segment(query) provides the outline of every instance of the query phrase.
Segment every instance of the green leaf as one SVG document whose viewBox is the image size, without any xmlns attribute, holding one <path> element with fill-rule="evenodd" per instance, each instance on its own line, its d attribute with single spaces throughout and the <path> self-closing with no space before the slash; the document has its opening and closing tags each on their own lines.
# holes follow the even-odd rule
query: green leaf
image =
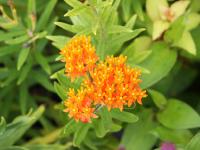
<svg viewBox="0 0 200 150">
<path fill-rule="evenodd" d="M 122 138 L 121 144 L 124 145 L 126 150 L 148 150 L 152 149 L 156 141 L 156 137 L 152 134 L 151 135 L 151 130 L 155 128 L 156 126 L 156 124 L 154 120 L 153 119 L 153 112 L 150 110 L 143 110 L 142 112 L 140 111 L 138 115 L 139 115 L 139 121 L 135 123 L 131 124 L 130 124 L 126 127 L 123 135 Z"/>
<path fill-rule="evenodd" d="M 58 48 L 58 49 L 62 49 L 70 38 L 65 36 L 46 36 L 46 38 L 54 42 L 52 44 Z"/>
<path fill-rule="evenodd" d="M 161 12 L 160 10 L 164 8 L 168 8 L 168 5 L 167 0 L 146 0 L 146 8 L 148 16 L 152 19 L 150 20 L 154 20 L 153 21 L 161 19 L 160 16 L 161 16 Z"/>
<path fill-rule="evenodd" d="M 161 37 L 161 36 L 164 32 L 165 31 L 169 28 L 170 24 L 166 21 L 158 20 L 159 21 L 155 21 L 153 24 L 153 31 L 152 36 L 153 40 L 155 40 Z"/>
<path fill-rule="evenodd" d="M 3 46 L 5 47 L 1 46 L 0 53 L 0 57 L 12 54 L 20 49 L 20 46 L 18 45 L 13 45 L 9 46 Z"/>
<path fill-rule="evenodd" d="M 26 33 L 27 32 L 23 31 L 19 30 L 21 31 L 15 31 L 4 33 L 6 32 L 1 32 L 0 35 L 0 42 L 3 41 L 9 40 L 13 38 L 14 37 L 22 35 Z"/>
<path fill-rule="evenodd" d="M 113 109 L 111 112 L 111 116 L 116 119 L 122 121 L 122 122 L 133 123 L 138 121 L 138 117 L 135 115 L 131 113 L 125 111 L 121 111 L 118 109 Z"/>
<path fill-rule="evenodd" d="M 27 88 L 26 84 L 22 84 L 20 87 L 19 95 L 20 107 L 22 114 L 25 114 L 27 110 L 28 95 L 28 86 Z"/>
<path fill-rule="evenodd" d="M 92 124 L 95 130 L 96 136 L 101 138 L 105 136 L 106 134 L 107 132 L 108 134 L 108 130 L 105 128 L 104 123 L 102 118 L 99 118 L 92 120 Z"/>
<path fill-rule="evenodd" d="M 79 7 L 84 4 L 82 4 L 82 3 L 76 0 L 64 0 L 67 4 L 73 7 Z"/>
<path fill-rule="evenodd" d="M 135 0 L 133 6 L 133 8 L 140 19 L 141 20 L 143 21 L 144 19 L 143 7 L 140 0 Z"/>
<path fill-rule="evenodd" d="M 52 84 L 49 80 L 48 76 L 45 74 L 41 72 L 37 71 L 32 71 L 31 73 L 32 77 L 36 82 L 40 83 L 43 87 L 52 92 L 56 92 L 54 90 L 54 88 Z"/>
<path fill-rule="evenodd" d="M 80 125 L 80 124 L 74 121 L 75 120 L 70 120 L 65 126 L 62 133 L 62 136 L 67 137 L 71 134 L 75 132 Z"/>
<path fill-rule="evenodd" d="M 78 146 L 79 147 L 81 143 L 82 143 L 86 136 L 91 125 L 89 124 L 83 124 L 83 125 L 79 127 L 75 133 L 73 140 L 73 144 L 74 146 Z"/>
<path fill-rule="evenodd" d="M 163 109 L 166 104 L 167 104 L 167 99 L 163 96 L 165 95 L 163 95 L 157 91 L 153 90 L 148 90 L 148 91 L 150 94 L 152 98 L 152 99 L 157 107 L 161 109 Z"/>
<path fill-rule="evenodd" d="M 43 69 L 45 71 L 46 71 L 47 74 L 51 74 L 51 69 L 46 58 L 40 53 L 42 52 L 36 51 L 35 51 L 34 55 L 36 60 L 40 65 Z"/>
<path fill-rule="evenodd" d="M 21 35 L 21 36 L 8 40 L 5 41 L 6 44 L 14 45 L 15 44 L 19 44 L 24 42 L 28 40 L 29 38 L 29 36 L 27 35 Z"/>
<path fill-rule="evenodd" d="M 111 25 L 113 26 L 109 26 L 108 31 L 109 34 L 118 33 L 124 33 L 128 32 L 132 32 L 134 31 L 129 28 L 119 25 Z"/>
<path fill-rule="evenodd" d="M 30 71 L 32 66 L 32 62 L 30 61 L 26 64 L 25 65 L 20 72 L 20 73 L 19 77 L 17 81 L 17 85 L 19 85 L 26 79 L 28 74 Z"/>
<path fill-rule="evenodd" d="M 1 117 L 0 122 L 0 137 L 3 133 L 4 135 L 4 133 L 6 129 L 6 122 L 4 118 L 5 117 Z"/>
<path fill-rule="evenodd" d="M 167 141 L 178 144 L 182 144 L 184 145 L 188 143 L 192 136 L 192 133 L 188 130 L 179 130 L 181 129 L 177 130 L 169 129 L 162 126 L 158 126 L 155 130 L 152 131 L 155 132 L 155 136 L 156 135 L 163 141 Z"/>
<path fill-rule="evenodd" d="M 75 16 L 76 16 L 80 14 L 81 13 L 83 13 L 86 9 L 90 8 L 85 5 L 82 5 L 82 6 L 74 8 L 74 9 L 68 11 L 64 16 L 66 17 L 67 16 L 72 16 L 70 17 Z"/>
<path fill-rule="evenodd" d="M 139 64 L 140 66 L 145 68 L 149 70 L 150 72 L 150 74 L 143 74 L 141 78 L 142 79 L 142 83 L 140 84 L 142 88 L 146 88 L 151 86 L 167 75 L 174 65 L 176 61 L 177 54 L 176 51 L 170 50 L 166 44 L 159 42 L 154 44 L 153 44 L 150 49 L 152 52 L 148 58 L 144 60 L 141 64 Z M 166 67 L 163 67 L 164 66 Z"/>
<path fill-rule="evenodd" d="M 45 9 L 40 18 L 38 22 L 36 27 L 36 31 L 39 31 L 46 28 L 44 27 L 46 26 L 48 22 L 53 9 L 54 9 L 55 6 L 57 2 L 57 0 L 53 0 L 49 1 L 49 2 L 45 8 Z"/>
<path fill-rule="evenodd" d="M 176 46 L 183 49 L 184 50 L 188 51 L 187 52 L 191 54 L 196 55 L 196 50 L 197 52 L 195 44 L 190 32 L 186 31 L 185 31 L 180 39 L 180 40 L 175 43 L 174 42 L 174 46 Z"/>
<path fill-rule="evenodd" d="M 14 146 L 8 146 L 10 147 L 5 147 L 0 150 L 30 150 L 26 148 L 25 147 L 15 146 Z"/>
<path fill-rule="evenodd" d="M 186 147 L 186 150 L 199 150 L 200 148 L 200 141 L 199 143 L 200 139 L 200 133 L 197 133 L 191 140 Z"/>
<path fill-rule="evenodd" d="M 71 25 L 66 23 L 60 22 L 55 22 L 55 26 L 56 25 L 60 27 L 65 30 L 69 31 L 73 33 L 79 33 L 79 32 L 84 30 L 84 27 L 83 27 L 79 25 Z"/>
<path fill-rule="evenodd" d="M 172 129 L 186 129 L 200 127 L 200 117 L 198 114 L 192 107 L 185 103 L 179 100 L 174 99 L 170 99 L 172 100 L 169 100 L 164 110 L 160 111 L 157 115 L 157 117 L 160 123 L 161 123 L 165 126 Z"/>
<path fill-rule="evenodd" d="M 30 51 L 30 47 L 26 48 L 23 48 L 20 52 L 18 57 L 17 66 L 17 70 L 20 70 L 23 65 L 25 62 L 27 58 Z"/>
<path fill-rule="evenodd" d="M 5 147 L 13 145 L 16 141 L 20 139 L 27 130 L 39 119 L 44 111 L 44 107 L 42 106 L 40 106 L 34 113 L 24 116 L 17 117 L 13 122 L 7 125 L 5 130 L 3 134 L 0 135 L 0 148 Z"/>
<path fill-rule="evenodd" d="M 111 128 L 112 124 L 112 118 L 110 113 L 107 108 L 108 107 L 103 107 L 101 108 L 100 109 L 100 115 L 102 119 L 104 126 L 104 127 L 108 132 Z"/>
<path fill-rule="evenodd" d="M 68 146 L 57 144 L 37 144 L 39 145 L 33 144 L 35 145 L 28 145 L 26 146 L 27 150 L 66 150 L 66 147 Z"/>
<path fill-rule="evenodd" d="M 134 14 L 128 21 L 125 26 L 126 27 L 132 29 L 134 27 L 137 17 L 138 16 Z"/>
<path fill-rule="evenodd" d="M 54 84 L 54 88 L 59 97 L 64 101 L 65 99 L 66 101 L 67 95 L 67 91 L 61 86 L 59 84 L 55 82 Z"/>
<path fill-rule="evenodd" d="M 185 18 L 184 16 L 181 16 L 173 22 L 170 27 L 165 33 L 164 36 L 164 40 L 168 42 L 173 44 L 174 43 L 175 43 L 180 40 L 185 30 L 186 23 Z"/>
</svg>

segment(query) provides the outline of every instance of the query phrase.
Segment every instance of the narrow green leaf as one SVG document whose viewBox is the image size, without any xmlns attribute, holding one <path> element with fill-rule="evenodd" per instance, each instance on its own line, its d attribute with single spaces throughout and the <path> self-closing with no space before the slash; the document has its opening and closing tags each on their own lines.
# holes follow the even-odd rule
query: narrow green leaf
<svg viewBox="0 0 200 150">
<path fill-rule="evenodd" d="M 17 70 L 20 70 L 23 65 L 25 62 L 28 56 L 30 49 L 30 47 L 26 48 L 23 48 L 20 52 L 18 57 L 17 66 Z"/>
<path fill-rule="evenodd" d="M 167 99 L 164 97 L 165 96 L 160 93 L 154 90 L 148 90 L 148 91 L 150 94 L 152 98 L 152 99 L 157 107 L 161 109 L 163 109 L 166 104 L 167 104 Z"/>
<path fill-rule="evenodd" d="M 20 73 L 19 77 L 17 81 L 17 85 L 20 85 L 26 78 L 28 74 L 31 69 L 32 65 L 32 61 L 31 63 L 30 61 L 26 64 L 25 65 L 20 72 Z"/>
<path fill-rule="evenodd" d="M 131 113 L 124 111 L 121 112 L 119 109 L 113 109 L 111 112 L 111 116 L 114 118 L 123 122 L 132 123 L 137 122 L 139 118 L 137 118 L 139 117 Z"/>
<path fill-rule="evenodd" d="M 129 28 L 119 25 L 111 25 L 113 26 L 109 26 L 108 31 L 109 34 L 120 33 L 132 32 L 134 31 Z"/>
<path fill-rule="evenodd" d="M 192 107 L 185 103 L 179 100 L 174 99 L 170 99 L 172 100 L 169 100 L 164 110 L 159 112 L 157 115 L 157 117 L 160 123 L 161 123 L 165 126 L 172 129 L 186 129 L 200 127 L 200 117 L 198 114 Z"/>
<path fill-rule="evenodd" d="M 27 32 L 23 31 L 19 30 L 21 31 L 15 31 L 4 33 L 6 32 L 1 32 L 0 35 L 0 42 L 3 41 L 9 40 L 13 38 L 14 37 L 22 35 L 26 33 Z"/>
<path fill-rule="evenodd" d="M 134 14 L 128 21 L 125 26 L 128 28 L 132 29 L 134 27 L 137 17 L 138 16 Z"/>
<path fill-rule="evenodd" d="M 27 35 L 23 35 L 9 40 L 7 40 L 4 42 L 7 44 L 11 44 L 9 45 L 15 44 L 19 44 L 24 42 L 28 40 L 29 38 L 29 36 Z"/>
<path fill-rule="evenodd" d="M 80 124 L 74 121 L 75 120 L 70 120 L 65 126 L 62 133 L 62 136 L 67 137 L 71 134 L 75 132 L 79 126 Z"/>
<path fill-rule="evenodd" d="M 67 95 L 67 91 L 61 86 L 59 84 L 55 82 L 54 84 L 54 88 L 59 97 L 64 101 L 65 99 L 66 101 Z"/>
<path fill-rule="evenodd" d="M 9 46 L 3 46 L 5 47 L 2 46 L 0 50 L 0 57 L 4 56 L 9 55 L 19 50 L 20 50 L 20 46 L 18 45 L 13 45 Z"/>
<path fill-rule="evenodd" d="M 76 0 L 64 0 L 67 4 L 73 7 L 79 7 L 84 4 L 82 4 L 82 3 Z"/>
<path fill-rule="evenodd" d="M 65 30 L 69 31 L 73 33 L 78 33 L 84 29 L 82 26 L 78 25 L 71 25 L 66 23 L 60 22 L 55 22 L 56 25 L 64 29 Z"/>
<path fill-rule="evenodd" d="M 0 136 L 0 146 L 1 148 L 6 147 L 13 145 L 16 141 L 20 139 L 27 130 L 39 119 L 44 111 L 44 106 L 40 106 L 34 113 L 24 116 L 21 116 L 14 119 L 13 122 L 7 125 L 5 130 L 3 134 L 1 135 Z"/>
<path fill-rule="evenodd" d="M 5 132 L 6 128 L 6 122 L 4 118 L 5 117 L 1 117 L 0 122 L 0 136 Z"/>
<path fill-rule="evenodd" d="M 112 120 L 111 113 L 108 111 L 107 107 L 102 107 L 100 110 L 100 115 L 102 119 L 104 126 L 104 127 L 108 132 L 111 128 L 112 124 Z"/>
<path fill-rule="evenodd" d="M 25 114 L 27 110 L 27 106 L 28 96 L 28 86 L 27 88 L 26 84 L 22 84 L 20 87 L 19 95 L 20 107 L 22 114 Z"/>
<path fill-rule="evenodd" d="M 92 124 L 95 130 L 96 136 L 101 138 L 105 136 L 108 131 L 108 129 L 107 131 L 104 125 L 104 123 L 102 119 L 103 118 L 100 118 L 92 120 Z"/>
<path fill-rule="evenodd" d="M 79 127 L 77 131 L 75 133 L 73 141 L 73 145 L 76 146 L 80 146 L 81 142 L 82 143 L 86 136 L 91 125 L 89 124 L 83 124 L 83 125 Z"/>
<path fill-rule="evenodd" d="M 36 31 L 41 31 L 43 28 L 44 30 L 48 22 L 53 9 L 54 9 L 55 6 L 57 2 L 57 0 L 52 0 L 48 2 L 47 6 L 46 6 L 44 11 L 40 17 L 36 27 Z"/>
<path fill-rule="evenodd" d="M 35 51 L 34 55 L 36 60 L 40 65 L 43 69 L 45 71 L 46 71 L 47 74 L 51 74 L 51 69 L 46 58 L 40 53 L 42 52 L 36 51 Z"/>
<path fill-rule="evenodd" d="M 66 17 L 67 16 L 71 16 L 69 17 L 80 15 L 78 14 L 82 13 L 87 9 L 89 8 L 85 5 L 82 5 L 82 6 L 74 8 L 74 9 L 68 11 L 64 16 Z"/>
</svg>

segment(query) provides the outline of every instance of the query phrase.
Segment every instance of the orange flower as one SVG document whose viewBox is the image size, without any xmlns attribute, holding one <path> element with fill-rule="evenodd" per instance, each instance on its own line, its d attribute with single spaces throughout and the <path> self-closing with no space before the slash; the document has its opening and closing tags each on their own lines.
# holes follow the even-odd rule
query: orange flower
<svg viewBox="0 0 200 150">
<path fill-rule="evenodd" d="M 85 88 L 89 97 L 93 100 L 95 105 L 99 104 L 107 106 L 109 110 L 112 108 L 119 108 L 122 112 L 124 105 L 128 105 L 130 107 L 133 103 L 137 102 L 142 105 L 142 98 L 147 96 L 146 95 L 146 91 L 142 91 L 138 84 L 142 81 L 139 79 L 140 73 L 141 75 L 140 70 L 131 68 L 125 64 L 126 58 L 127 57 L 121 56 L 117 57 L 107 57 L 105 62 L 101 62 L 95 67 L 93 71 L 90 71 L 90 76 L 85 79 L 83 85 Z"/>
<path fill-rule="evenodd" d="M 60 54 L 64 56 L 64 57 L 63 61 L 66 63 L 65 66 L 65 71 L 67 76 L 71 77 L 72 80 L 77 77 L 85 75 L 88 71 L 91 71 L 95 66 L 96 61 L 97 63 L 98 58 L 96 54 L 95 53 L 95 49 L 91 44 L 91 38 L 83 35 L 81 36 L 75 37 L 71 39 L 61 51 Z"/>
<path fill-rule="evenodd" d="M 74 90 L 75 89 L 69 89 L 68 94 L 68 99 L 64 101 L 64 106 L 68 108 L 64 109 L 64 112 L 68 112 L 70 118 L 74 118 L 76 121 L 80 121 L 79 120 L 85 123 L 91 122 L 91 118 L 97 118 L 97 117 L 94 113 L 95 108 L 92 108 L 92 102 L 90 98 L 86 95 L 86 92 L 82 87 L 79 91 L 78 89 L 77 95 Z"/>
</svg>

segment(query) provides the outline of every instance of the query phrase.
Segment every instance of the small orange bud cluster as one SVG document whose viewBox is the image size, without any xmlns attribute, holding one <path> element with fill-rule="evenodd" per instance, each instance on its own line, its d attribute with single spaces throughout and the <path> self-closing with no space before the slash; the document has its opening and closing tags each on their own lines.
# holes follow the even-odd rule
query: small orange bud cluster
<svg viewBox="0 0 200 150">
<path fill-rule="evenodd" d="M 83 35 L 81 36 L 75 37 L 71 39 L 65 47 L 61 50 L 60 54 L 65 57 L 64 58 L 63 60 L 65 63 L 65 71 L 67 76 L 71 77 L 72 80 L 77 77 L 82 76 L 84 76 L 88 71 L 92 70 L 95 66 L 95 64 L 98 59 L 98 58 L 95 52 L 95 48 L 91 45 L 91 38 Z"/>
<path fill-rule="evenodd" d="M 129 107 L 136 102 L 142 105 L 142 98 L 147 96 L 146 91 L 142 91 L 138 84 L 142 81 L 139 78 L 141 74 L 140 70 L 131 68 L 125 64 L 127 58 L 123 56 L 115 57 L 111 56 L 107 57 L 105 61 L 102 61 L 95 65 L 97 58 L 94 48 L 90 45 L 90 39 L 85 36 L 81 36 L 72 39 L 65 48 L 60 52 L 65 56 L 66 68 L 67 76 L 74 78 L 81 75 L 84 76 L 84 79 L 80 89 L 76 93 L 74 89 L 70 89 L 68 92 L 68 99 L 64 103 L 65 108 L 63 112 L 68 112 L 70 118 L 73 118 L 77 121 L 87 122 L 91 122 L 91 118 L 97 118 L 97 115 L 95 113 L 95 107 L 101 105 L 106 106 L 110 110 L 114 108 L 118 108 L 122 111 L 125 105 Z M 78 68 L 77 64 L 81 64 L 82 67 Z M 91 61 L 87 60 L 92 57 Z M 78 48 L 81 51 L 77 51 Z"/>
</svg>

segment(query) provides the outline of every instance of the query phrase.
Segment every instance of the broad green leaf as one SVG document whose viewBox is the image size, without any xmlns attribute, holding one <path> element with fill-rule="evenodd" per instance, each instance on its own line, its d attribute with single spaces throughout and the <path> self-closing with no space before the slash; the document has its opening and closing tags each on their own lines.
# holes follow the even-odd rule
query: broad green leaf
<svg viewBox="0 0 200 150">
<path fill-rule="evenodd" d="M 132 123 L 137 122 L 139 118 L 137 118 L 139 117 L 129 112 L 123 111 L 121 111 L 117 109 L 113 109 L 111 112 L 111 116 L 114 118 L 123 122 Z"/>
<path fill-rule="evenodd" d="M 173 22 L 170 27 L 165 33 L 164 36 L 164 40 L 168 42 L 173 44 L 174 43 L 175 43 L 180 40 L 185 30 L 186 22 L 185 17 L 183 16 L 181 16 Z"/>
<path fill-rule="evenodd" d="M 165 108 L 157 114 L 157 117 L 160 123 L 161 123 L 165 126 L 172 129 L 186 129 L 200 127 L 200 117 L 198 114 L 192 107 L 185 103 L 179 100 L 174 99 L 170 99 L 172 100 L 169 100 Z"/>
<path fill-rule="evenodd" d="M 84 27 L 83 27 L 79 25 L 71 25 L 66 23 L 60 22 L 55 22 L 56 25 L 64 29 L 65 30 L 69 31 L 73 33 L 79 33 L 79 32 L 84 30 Z"/>
<path fill-rule="evenodd" d="M 104 126 L 104 127 L 108 132 L 111 128 L 112 124 L 112 118 L 110 113 L 107 108 L 108 107 L 101 107 L 100 110 L 100 116 L 103 122 Z"/>
<path fill-rule="evenodd" d="M 41 106 L 33 113 L 25 116 L 21 116 L 17 118 L 11 123 L 7 125 L 5 130 L 3 134 L 0 135 L 0 148 L 5 147 L 13 145 L 16 141 L 20 139 L 27 130 L 39 119 L 44 111 L 44 107 L 42 106 Z"/>
<path fill-rule="evenodd" d="M 200 141 L 199 143 L 200 139 L 200 133 L 197 133 L 191 140 L 187 145 L 186 148 L 186 150 L 199 150 L 200 148 Z"/>
<path fill-rule="evenodd" d="M 118 124 L 113 123 L 111 127 L 111 132 L 119 132 L 122 128 L 122 126 Z"/>
<path fill-rule="evenodd" d="M 153 101 L 158 108 L 163 109 L 166 104 L 167 104 L 167 100 L 164 95 L 158 92 L 159 91 L 152 90 L 148 90 L 148 91 L 151 96 Z"/>
<path fill-rule="evenodd" d="M 187 21 L 186 30 L 191 30 L 196 28 L 200 23 L 200 14 L 198 13 L 191 13 L 187 15 Z"/>
<path fill-rule="evenodd" d="M 77 130 L 75 133 L 73 140 L 73 144 L 74 146 L 78 146 L 79 147 L 81 143 L 82 143 L 85 138 L 87 134 L 89 129 L 91 126 L 90 124 L 82 124 Z"/>
<path fill-rule="evenodd" d="M 166 30 L 167 30 L 170 25 L 167 21 L 163 21 L 159 20 L 154 22 L 153 23 L 153 31 L 152 36 L 153 40 L 155 40 L 159 38 L 164 32 Z"/>
<path fill-rule="evenodd" d="M 51 73 L 51 69 L 46 58 L 40 53 L 42 52 L 36 51 L 35 50 L 34 55 L 36 60 L 40 65 L 43 69 L 45 71 L 46 71 L 47 74 L 50 74 Z"/>
<path fill-rule="evenodd" d="M 30 47 L 26 48 L 23 48 L 20 52 L 18 57 L 17 66 L 17 70 L 20 70 L 23 65 L 25 62 L 29 54 L 30 48 Z"/>
<path fill-rule="evenodd" d="M 186 10 L 186 9 L 188 6 L 190 2 L 189 0 L 185 0 L 183 1 L 177 1 L 172 4 L 170 8 L 171 10 L 174 14 L 175 19 L 182 15 Z"/>
<path fill-rule="evenodd" d="M 168 5 L 167 0 L 146 0 L 146 8 L 148 16 L 154 21 L 162 19 L 159 17 L 161 16 L 161 12 L 160 10 L 164 8 L 168 8 Z"/>
<path fill-rule="evenodd" d="M 156 141 L 156 137 L 152 134 L 151 135 L 151 130 L 155 128 L 156 126 L 156 124 L 154 120 L 153 119 L 153 112 L 150 110 L 146 110 L 144 111 L 139 113 L 139 121 L 135 123 L 131 124 L 128 125 L 125 129 L 124 133 L 122 137 L 121 145 L 124 145 L 126 150 L 150 150 L 154 145 Z"/>
<path fill-rule="evenodd" d="M 140 84 L 142 88 L 146 88 L 151 86 L 167 75 L 174 65 L 176 61 L 177 54 L 176 51 L 170 50 L 166 44 L 159 42 L 154 44 L 150 47 L 150 50 L 152 50 L 152 52 L 147 59 L 146 59 L 140 64 L 139 65 L 149 70 L 150 72 L 150 74 L 143 74 L 141 78 L 142 79 L 142 83 Z"/>
<path fill-rule="evenodd" d="M 153 129 L 153 134 L 155 131 L 155 135 L 159 137 L 162 141 L 167 141 L 178 144 L 182 144 L 184 145 L 188 143 L 192 136 L 192 133 L 188 130 L 177 130 L 169 129 L 165 127 L 161 126 L 158 126 L 154 131 Z"/>
<path fill-rule="evenodd" d="M 63 100 L 66 100 L 67 96 L 67 91 L 61 86 L 57 83 L 55 81 L 54 86 L 54 88 L 59 97 Z"/>
<path fill-rule="evenodd" d="M 107 132 L 108 134 L 108 130 L 105 128 L 104 123 L 102 118 L 99 118 L 92 120 L 92 124 L 95 130 L 96 136 L 101 138 L 105 136 L 106 134 Z"/>
<path fill-rule="evenodd" d="M 185 31 L 180 39 L 180 40 L 175 43 L 174 42 L 174 46 L 176 46 L 182 48 L 182 49 L 187 51 L 187 52 L 191 54 L 196 55 L 196 47 L 193 39 L 190 33 L 191 32 Z"/>
<path fill-rule="evenodd" d="M 57 0 L 52 0 L 48 2 L 47 6 L 46 6 L 44 11 L 40 17 L 36 27 L 36 30 L 39 31 L 43 29 L 45 29 L 45 27 L 47 24 L 53 9 L 54 9 L 55 6 L 57 2 Z"/>
</svg>

